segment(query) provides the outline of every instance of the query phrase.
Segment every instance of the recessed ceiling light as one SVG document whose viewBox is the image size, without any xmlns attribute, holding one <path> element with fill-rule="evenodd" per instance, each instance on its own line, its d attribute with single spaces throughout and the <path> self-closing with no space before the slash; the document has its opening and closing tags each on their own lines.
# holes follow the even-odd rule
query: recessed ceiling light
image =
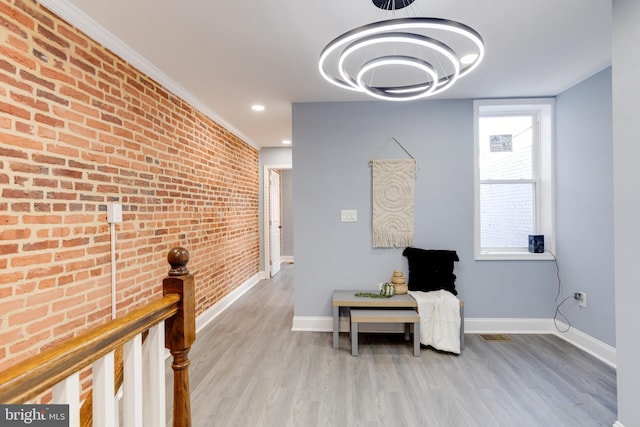
<svg viewBox="0 0 640 427">
<path fill-rule="evenodd" d="M 292 142 L 289 140 L 284 140 L 283 139 L 282 144 L 287 145 L 291 145 Z"/>
<path fill-rule="evenodd" d="M 264 111 L 265 109 L 265 107 L 264 106 L 259 104 L 254 104 L 256 105 L 252 105 L 251 108 L 254 111 Z"/>
</svg>

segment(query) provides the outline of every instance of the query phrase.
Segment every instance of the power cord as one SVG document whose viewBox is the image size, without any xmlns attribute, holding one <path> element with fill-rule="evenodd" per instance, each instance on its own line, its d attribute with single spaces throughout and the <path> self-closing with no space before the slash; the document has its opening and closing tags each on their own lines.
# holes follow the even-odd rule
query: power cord
<svg viewBox="0 0 640 427">
<path fill-rule="evenodd" d="M 557 293 L 554 302 L 557 303 L 553 320 L 555 328 L 562 333 L 568 332 L 572 328 L 571 323 L 569 319 L 561 312 L 560 307 L 568 300 L 574 298 L 573 294 L 562 299 L 558 304 L 558 300 L 562 292 L 562 285 L 559 266 L 557 258 L 555 254 L 551 253 L 553 257 L 556 268 L 556 273 L 558 285 L 557 289 Z M 561 329 L 558 325 L 557 321 L 559 316 L 566 321 L 567 327 L 566 329 Z"/>
</svg>

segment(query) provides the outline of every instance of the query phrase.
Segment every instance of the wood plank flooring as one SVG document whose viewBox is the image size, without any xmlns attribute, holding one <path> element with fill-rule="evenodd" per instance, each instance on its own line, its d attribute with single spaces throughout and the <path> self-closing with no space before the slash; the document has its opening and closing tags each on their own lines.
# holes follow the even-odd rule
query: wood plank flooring
<svg viewBox="0 0 640 427">
<path fill-rule="evenodd" d="M 348 334 L 341 334 L 339 350 L 332 349 L 331 333 L 292 332 L 294 265 L 285 264 L 280 274 L 273 279 L 262 281 L 218 317 L 198 337 L 190 354 L 193 427 L 320 426 L 371 427 L 375 426 L 518 427 L 570 427 L 611 426 L 616 419 L 616 385 L 615 370 L 560 339 L 550 335 L 510 335 L 512 342 L 486 342 L 476 335 L 466 335 L 465 348 L 460 357 L 423 348 L 420 357 L 413 357 L 410 344 L 404 341 L 402 334 L 360 334 L 360 357 L 351 357 Z M 172 390 L 170 371 L 168 366 L 168 395 Z"/>
</svg>

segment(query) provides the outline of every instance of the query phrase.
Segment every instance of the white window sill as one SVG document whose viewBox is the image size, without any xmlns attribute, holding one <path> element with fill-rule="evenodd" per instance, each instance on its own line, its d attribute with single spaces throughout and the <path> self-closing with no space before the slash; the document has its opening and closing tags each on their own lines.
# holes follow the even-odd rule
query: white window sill
<svg viewBox="0 0 640 427">
<path fill-rule="evenodd" d="M 554 255 L 550 252 L 538 253 L 508 251 L 502 252 L 498 251 L 493 251 L 489 252 L 483 252 L 475 256 L 475 260 L 481 261 L 486 260 L 515 260 L 520 261 L 524 260 L 529 261 L 546 261 L 555 259 Z"/>
</svg>

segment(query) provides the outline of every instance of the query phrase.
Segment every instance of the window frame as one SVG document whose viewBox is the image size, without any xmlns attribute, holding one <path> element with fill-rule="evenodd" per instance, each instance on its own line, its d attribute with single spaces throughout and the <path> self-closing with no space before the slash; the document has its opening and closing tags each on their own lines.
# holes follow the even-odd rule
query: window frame
<svg viewBox="0 0 640 427">
<path fill-rule="evenodd" d="M 556 242 L 555 217 L 555 98 L 526 98 L 522 99 L 498 99 L 474 100 L 474 256 L 476 260 L 549 260 L 554 258 Z M 534 214 L 535 229 L 533 234 L 543 234 L 545 239 L 545 253 L 529 253 L 527 247 L 521 248 L 481 248 L 480 185 L 492 181 L 498 183 L 522 183 L 533 182 L 535 187 Z M 519 115 L 537 115 L 537 123 L 533 124 L 534 146 L 532 150 L 533 172 L 532 179 L 514 180 L 480 180 L 479 147 L 479 121 L 481 117 Z"/>
</svg>

